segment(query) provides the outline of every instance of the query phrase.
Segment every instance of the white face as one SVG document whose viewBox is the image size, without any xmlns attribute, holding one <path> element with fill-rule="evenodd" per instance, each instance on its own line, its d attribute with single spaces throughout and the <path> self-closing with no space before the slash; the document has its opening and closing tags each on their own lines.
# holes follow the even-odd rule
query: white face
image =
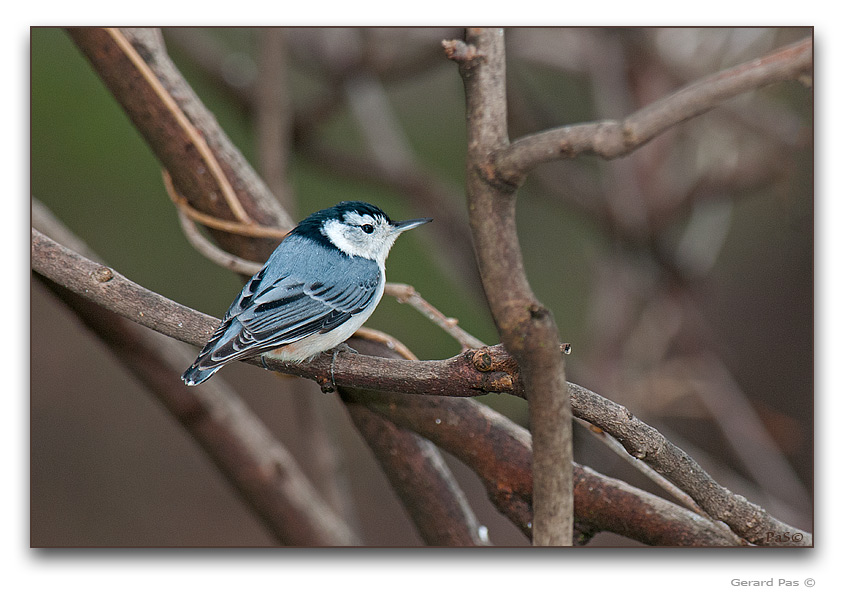
<svg viewBox="0 0 844 594">
<path fill-rule="evenodd" d="M 390 225 L 385 219 L 367 214 L 360 214 L 355 212 L 345 213 L 343 221 L 333 220 L 326 221 L 322 228 L 322 233 L 336 246 L 347 255 L 363 257 L 376 261 L 383 267 L 390 249 L 401 231 Z"/>
</svg>

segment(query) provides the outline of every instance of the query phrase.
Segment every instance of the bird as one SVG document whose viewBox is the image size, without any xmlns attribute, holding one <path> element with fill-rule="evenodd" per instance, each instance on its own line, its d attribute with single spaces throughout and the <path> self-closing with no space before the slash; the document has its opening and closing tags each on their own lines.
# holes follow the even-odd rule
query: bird
<svg viewBox="0 0 844 594">
<path fill-rule="evenodd" d="M 272 351 L 277 359 L 299 363 L 343 345 L 371 315 L 383 296 L 385 285 L 385 260 L 399 234 L 434 220 L 423 218 L 394 222 L 379 207 L 360 201 L 345 201 L 309 215 L 284 237 L 262 268 L 247 282 L 194 362 L 180 377 L 189 386 L 201 384 L 228 363 Z"/>
</svg>

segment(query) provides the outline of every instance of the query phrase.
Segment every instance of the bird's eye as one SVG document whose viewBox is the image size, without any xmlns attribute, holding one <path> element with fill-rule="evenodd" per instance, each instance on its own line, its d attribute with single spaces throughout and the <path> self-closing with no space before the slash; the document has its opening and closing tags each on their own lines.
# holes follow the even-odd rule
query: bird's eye
<svg viewBox="0 0 844 594">
<path fill-rule="evenodd" d="M 369 224 L 364 224 L 359 227 L 366 233 L 369 234 L 373 233 L 374 229 L 373 225 Z"/>
</svg>

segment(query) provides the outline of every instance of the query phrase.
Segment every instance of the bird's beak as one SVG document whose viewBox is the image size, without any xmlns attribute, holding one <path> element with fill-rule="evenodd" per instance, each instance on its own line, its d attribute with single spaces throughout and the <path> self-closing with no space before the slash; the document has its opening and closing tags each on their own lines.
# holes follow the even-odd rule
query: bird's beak
<svg viewBox="0 0 844 594">
<path fill-rule="evenodd" d="M 407 230 L 411 229 L 430 222 L 434 219 L 431 218 L 422 218 L 418 219 L 414 219 L 397 222 L 394 222 L 392 225 L 395 233 L 400 233 Z"/>
</svg>

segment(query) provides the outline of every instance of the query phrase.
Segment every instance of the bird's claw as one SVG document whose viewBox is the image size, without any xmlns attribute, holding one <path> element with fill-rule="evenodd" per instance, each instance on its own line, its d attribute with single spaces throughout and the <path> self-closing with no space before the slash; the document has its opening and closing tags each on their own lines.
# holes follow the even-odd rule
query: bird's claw
<svg viewBox="0 0 844 594">
<path fill-rule="evenodd" d="M 336 391 L 336 386 L 334 374 L 334 368 L 337 355 L 342 352 L 355 354 L 359 354 L 356 350 L 350 347 L 345 343 L 341 343 L 332 349 L 331 348 L 332 358 L 330 369 L 330 379 L 326 378 L 326 380 L 320 383 L 320 387 L 323 393 L 331 393 Z"/>
</svg>

